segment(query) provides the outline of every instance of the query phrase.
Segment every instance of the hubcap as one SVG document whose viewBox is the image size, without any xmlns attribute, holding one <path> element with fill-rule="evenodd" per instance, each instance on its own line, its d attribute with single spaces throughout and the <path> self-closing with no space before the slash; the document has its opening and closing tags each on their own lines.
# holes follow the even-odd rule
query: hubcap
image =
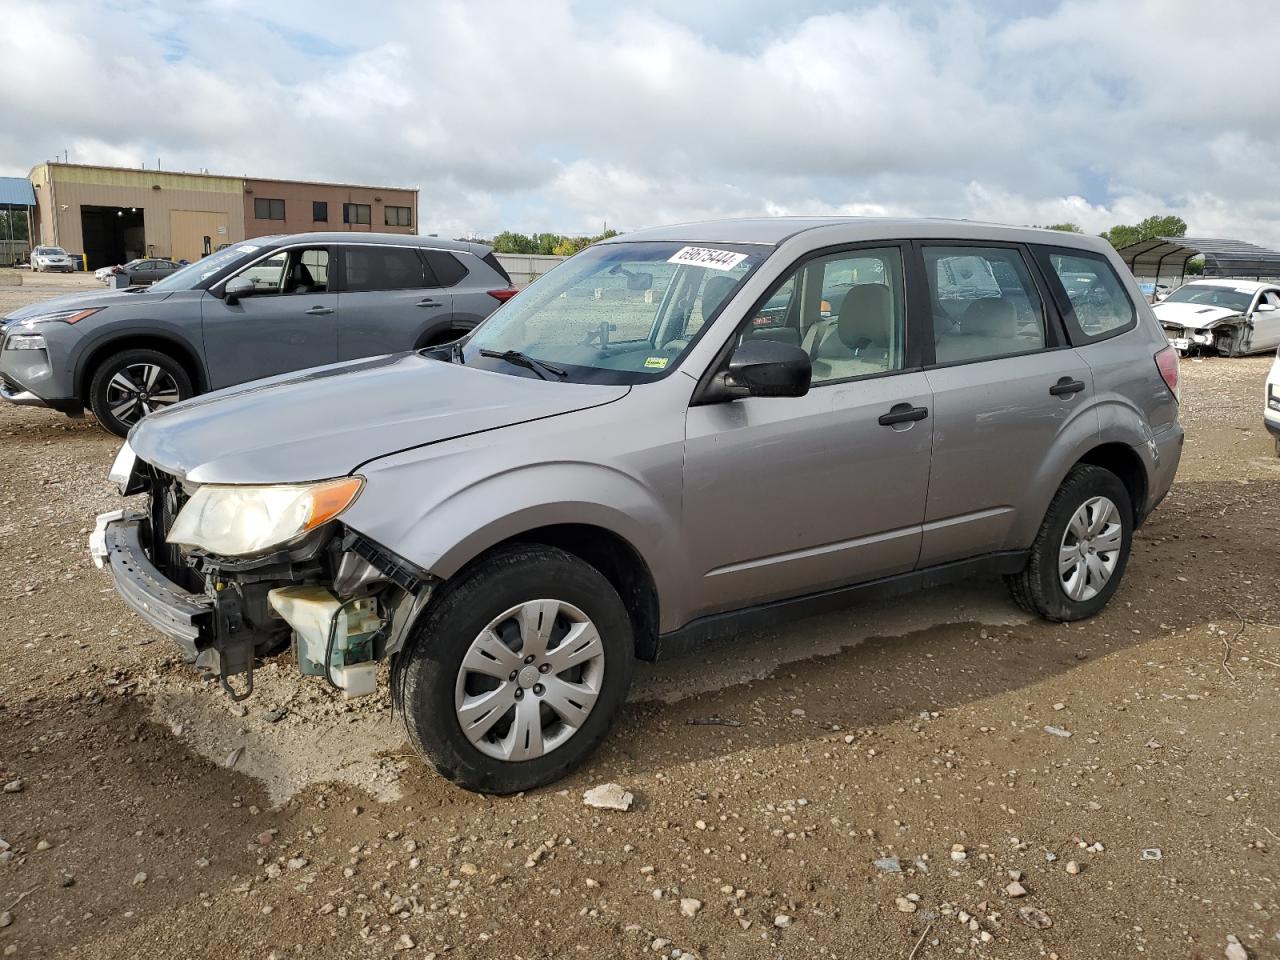
<svg viewBox="0 0 1280 960">
<path fill-rule="evenodd" d="M 1074 513 L 1064 533 L 1059 556 L 1059 580 L 1065 594 L 1072 600 L 1080 602 L 1092 599 L 1106 586 L 1117 566 L 1123 541 L 1123 527 L 1118 508 L 1109 498 L 1100 496 L 1087 500 Z"/>
<path fill-rule="evenodd" d="M 106 395 L 107 405 L 112 415 L 122 423 L 130 425 L 157 409 L 177 402 L 180 398 L 178 387 L 175 379 L 158 365 L 149 363 L 139 363 L 124 367 L 108 380 Z"/>
<path fill-rule="evenodd" d="M 531 760 L 551 752 L 572 737 L 586 723 L 600 692 L 605 670 L 604 646 L 595 627 L 582 611 L 566 602 L 540 598 L 512 607 L 494 618 L 469 646 L 458 672 L 455 693 L 456 717 L 466 737 L 484 754 L 503 761 Z"/>
</svg>

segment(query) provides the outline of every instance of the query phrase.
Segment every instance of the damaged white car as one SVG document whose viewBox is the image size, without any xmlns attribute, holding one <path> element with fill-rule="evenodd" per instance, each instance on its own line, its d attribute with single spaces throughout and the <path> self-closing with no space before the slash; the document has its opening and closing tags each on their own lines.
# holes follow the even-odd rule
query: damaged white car
<svg viewBox="0 0 1280 960">
<path fill-rule="evenodd" d="M 1172 346 L 1184 355 L 1196 352 L 1216 353 L 1223 356 L 1242 356 L 1275 350 L 1280 344 L 1280 284 L 1230 279 L 1196 280 L 1183 286 L 1152 307 Z"/>
</svg>

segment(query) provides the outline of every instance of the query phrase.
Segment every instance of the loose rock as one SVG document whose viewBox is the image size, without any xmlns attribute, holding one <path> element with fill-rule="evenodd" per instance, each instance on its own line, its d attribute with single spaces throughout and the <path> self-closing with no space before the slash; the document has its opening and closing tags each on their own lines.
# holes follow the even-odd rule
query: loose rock
<svg viewBox="0 0 1280 960">
<path fill-rule="evenodd" d="M 633 794 L 625 790 L 621 785 L 614 783 L 607 783 L 592 788 L 586 791 L 583 796 L 583 802 L 586 806 L 598 809 L 607 809 L 625 812 L 630 809 L 634 800 Z"/>
<path fill-rule="evenodd" d="M 1036 908 L 1029 906 L 1023 906 L 1018 909 L 1018 916 L 1021 921 L 1028 926 L 1034 929 L 1046 929 L 1052 926 L 1053 921 L 1047 914 Z"/>
<path fill-rule="evenodd" d="M 684 916 L 692 918 L 703 908 L 703 902 L 694 898 L 682 898 L 680 902 L 680 911 Z"/>
<path fill-rule="evenodd" d="M 19 778 L 5 783 L 3 789 L 3 793 L 15 794 L 23 791 L 25 785 L 23 779 Z"/>
</svg>

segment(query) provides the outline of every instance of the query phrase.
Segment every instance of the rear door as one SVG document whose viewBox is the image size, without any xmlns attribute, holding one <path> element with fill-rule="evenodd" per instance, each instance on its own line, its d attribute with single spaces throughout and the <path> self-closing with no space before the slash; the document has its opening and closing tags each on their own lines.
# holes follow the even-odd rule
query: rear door
<svg viewBox="0 0 1280 960">
<path fill-rule="evenodd" d="M 1021 510 L 1036 502 L 1043 469 L 1060 435 L 1068 429 L 1097 434 L 1096 415 L 1085 408 L 1094 388 L 1089 364 L 1068 344 L 1064 328 L 1028 254 L 1020 245 L 947 241 L 916 243 L 917 274 L 923 279 L 924 308 L 933 314 L 932 361 L 925 370 L 934 399 L 934 441 L 920 562 L 923 567 L 1028 545 L 1010 543 L 1011 530 Z"/>
<path fill-rule="evenodd" d="M 440 288 L 433 273 L 416 246 L 385 244 L 340 244 L 341 287 L 338 296 L 342 319 L 338 331 L 338 354 L 343 360 L 410 350 L 448 334 L 452 309 L 452 295 Z"/>
<path fill-rule="evenodd" d="M 253 280 L 255 293 L 232 304 L 211 291 L 201 299 L 206 360 L 212 389 L 337 361 L 338 295 L 330 289 L 332 248 L 328 245 L 298 246 L 267 255 L 235 274 Z M 214 288 L 220 292 L 226 281 Z"/>
</svg>

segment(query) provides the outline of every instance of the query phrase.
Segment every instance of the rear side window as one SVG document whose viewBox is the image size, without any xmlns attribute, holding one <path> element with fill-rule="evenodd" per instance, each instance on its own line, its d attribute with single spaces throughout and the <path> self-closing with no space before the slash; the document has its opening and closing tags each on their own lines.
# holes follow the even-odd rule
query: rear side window
<svg viewBox="0 0 1280 960">
<path fill-rule="evenodd" d="M 1135 309 L 1114 269 L 1105 257 L 1085 251 L 1040 247 L 1035 251 L 1045 272 L 1057 278 L 1068 302 L 1062 305 L 1067 316 L 1073 342 L 1088 342 L 1108 337 L 1131 327 L 1136 319 Z"/>
<path fill-rule="evenodd" d="M 511 284 L 511 278 L 494 253 L 491 252 L 483 257 L 483 262 L 496 272 L 506 283 Z"/>
<path fill-rule="evenodd" d="M 424 249 L 422 252 L 430 269 L 434 274 L 438 287 L 449 287 L 455 285 L 465 277 L 468 271 L 455 257 L 447 252 L 438 250 Z"/>
<path fill-rule="evenodd" d="M 949 363 L 998 358 L 1040 351 L 1046 347 L 1045 314 L 1040 296 L 1018 249 L 969 246 L 954 247 L 924 246 L 923 252 L 932 308 L 936 363 Z"/>
<path fill-rule="evenodd" d="M 429 287 L 425 274 L 422 261 L 415 249 L 401 247 L 349 246 L 343 248 L 343 262 L 344 292 L 380 291 Z"/>
</svg>

